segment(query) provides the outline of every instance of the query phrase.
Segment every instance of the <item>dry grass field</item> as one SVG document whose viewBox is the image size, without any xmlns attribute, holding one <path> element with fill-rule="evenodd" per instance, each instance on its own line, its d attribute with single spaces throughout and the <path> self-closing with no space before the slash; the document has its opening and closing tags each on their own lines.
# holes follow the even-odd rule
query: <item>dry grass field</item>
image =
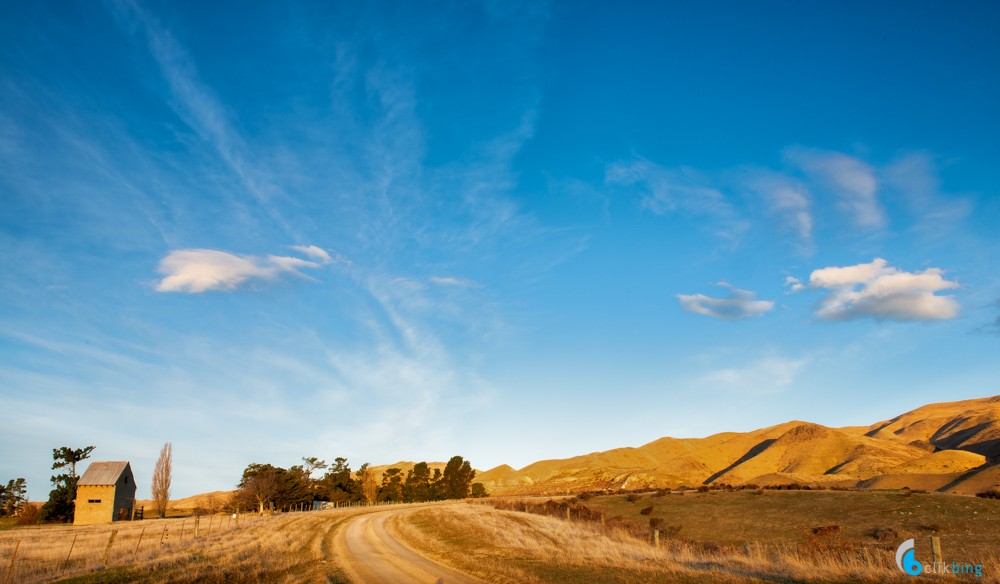
<svg viewBox="0 0 1000 584">
<path fill-rule="evenodd" d="M 238 524 L 228 515 L 205 516 L 200 519 L 198 539 L 194 538 L 193 519 L 169 519 L 86 527 L 54 526 L 7 530 L 0 534 L 0 582 L 21 583 L 60 581 L 79 583 L 88 582 L 142 582 L 146 583 L 346 581 L 338 572 L 327 549 L 326 540 L 342 521 L 365 510 L 346 509 L 334 511 L 283 514 L 270 517 L 249 515 L 240 516 Z M 12 575 L 8 579 L 8 571 L 15 546 L 19 548 Z M 118 531 L 109 549 L 108 542 L 113 529 Z"/>
<path fill-rule="evenodd" d="M 394 507 L 386 527 L 397 539 L 424 556 L 490 582 L 729 583 L 787 582 L 913 582 L 895 567 L 894 550 L 904 538 L 917 538 L 917 557 L 929 562 L 928 535 L 940 536 L 946 562 L 959 561 L 983 564 L 983 577 L 931 576 L 921 580 L 1000 582 L 1000 501 L 950 495 L 882 492 L 777 491 L 618 495 L 560 499 L 547 505 L 554 516 L 540 515 L 549 499 L 500 499 Z M 243 516 L 238 526 L 222 515 L 202 517 L 195 540 L 192 519 L 170 519 L 91 527 L 51 526 L 3 530 L 0 538 L 0 583 L 61 581 L 77 583 L 112 582 L 175 583 L 211 582 L 348 582 L 335 540 L 344 527 L 360 514 L 384 510 L 378 507 L 275 515 L 271 517 Z M 648 539 L 650 518 L 658 521 L 663 534 L 659 548 Z M 840 525 L 833 534 L 816 536 L 813 527 Z M 20 547 L 11 577 L 7 576 L 16 541 Z M 108 549 L 112 529 L 119 531 Z M 572 519 L 564 519 L 567 505 Z"/>
</svg>

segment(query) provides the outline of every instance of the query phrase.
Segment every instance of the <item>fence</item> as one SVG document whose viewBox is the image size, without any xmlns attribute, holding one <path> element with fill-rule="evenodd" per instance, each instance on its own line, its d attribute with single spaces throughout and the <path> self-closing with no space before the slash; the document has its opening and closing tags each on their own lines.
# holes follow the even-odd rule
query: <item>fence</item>
<svg viewBox="0 0 1000 584">
<path fill-rule="evenodd" d="M 92 526 L 43 526 L 0 532 L 0 584 L 45 582 L 60 578 L 147 561 L 173 551 L 179 551 L 199 539 L 224 537 L 228 534 L 253 524 L 269 520 L 272 516 L 253 514 L 219 514 L 184 518 L 123 522 Z"/>
</svg>

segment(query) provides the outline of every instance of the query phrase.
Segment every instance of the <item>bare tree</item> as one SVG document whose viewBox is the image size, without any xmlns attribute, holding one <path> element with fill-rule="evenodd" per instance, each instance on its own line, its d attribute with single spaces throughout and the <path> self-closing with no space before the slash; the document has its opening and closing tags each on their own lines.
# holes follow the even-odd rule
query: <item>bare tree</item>
<svg viewBox="0 0 1000 584">
<path fill-rule="evenodd" d="M 266 506 L 280 493 L 280 485 L 274 473 L 263 473 L 252 477 L 244 482 L 243 491 L 247 497 L 254 501 L 257 505 L 260 513 L 264 512 Z"/>
<path fill-rule="evenodd" d="M 361 484 L 361 491 L 363 496 L 368 503 L 375 502 L 377 495 L 378 485 L 375 471 L 370 468 L 368 463 L 364 463 L 356 473 Z"/>
<path fill-rule="evenodd" d="M 165 517 L 170 496 L 172 475 L 172 445 L 169 441 L 162 448 L 154 469 L 151 486 L 152 496 L 156 510 L 161 518 Z"/>
</svg>

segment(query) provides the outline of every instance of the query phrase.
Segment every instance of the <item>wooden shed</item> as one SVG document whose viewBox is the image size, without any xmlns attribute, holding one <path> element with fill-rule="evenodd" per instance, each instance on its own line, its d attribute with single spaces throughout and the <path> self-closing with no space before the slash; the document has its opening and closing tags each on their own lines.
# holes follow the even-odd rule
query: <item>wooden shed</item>
<svg viewBox="0 0 1000 584">
<path fill-rule="evenodd" d="M 77 484 L 74 521 L 74 525 L 98 524 L 130 519 L 135 499 L 136 487 L 129 461 L 92 462 L 87 470 L 80 478 Z"/>
</svg>

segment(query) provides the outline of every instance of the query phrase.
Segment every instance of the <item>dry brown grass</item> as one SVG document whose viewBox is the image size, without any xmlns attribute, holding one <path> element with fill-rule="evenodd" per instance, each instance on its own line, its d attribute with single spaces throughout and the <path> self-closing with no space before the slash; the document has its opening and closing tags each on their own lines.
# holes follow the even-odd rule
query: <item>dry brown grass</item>
<svg viewBox="0 0 1000 584">
<path fill-rule="evenodd" d="M 858 547 L 833 537 L 815 537 L 804 545 L 784 543 L 754 543 L 743 546 L 725 546 L 672 539 L 663 541 L 660 548 L 655 548 L 645 539 L 636 538 L 633 531 L 592 522 L 572 521 L 514 511 L 497 510 L 483 505 L 469 505 L 465 507 L 444 507 L 422 510 L 397 523 L 396 528 L 410 545 L 470 573 L 495 582 L 613 582 L 632 583 L 658 581 L 683 582 L 908 582 L 913 579 L 896 569 L 893 551 L 884 548 Z M 1000 569 L 1000 561 L 994 556 L 983 563 L 986 574 L 995 577 Z"/>
<path fill-rule="evenodd" d="M 34 583 L 69 578 L 68 582 L 138 582 L 161 583 L 202 582 L 346 582 L 329 550 L 329 539 L 340 524 L 349 517 L 371 509 L 343 509 L 329 511 L 285 514 L 273 516 L 241 515 L 238 524 L 228 515 L 205 516 L 200 519 L 199 538 L 194 538 L 194 519 L 169 519 L 96 526 L 42 526 L 31 529 L 13 529 L 0 534 L 0 582 Z M 5 580 L 15 546 L 18 550 L 11 579 Z M 108 542 L 112 531 L 118 531 L 109 549 Z"/>
</svg>

